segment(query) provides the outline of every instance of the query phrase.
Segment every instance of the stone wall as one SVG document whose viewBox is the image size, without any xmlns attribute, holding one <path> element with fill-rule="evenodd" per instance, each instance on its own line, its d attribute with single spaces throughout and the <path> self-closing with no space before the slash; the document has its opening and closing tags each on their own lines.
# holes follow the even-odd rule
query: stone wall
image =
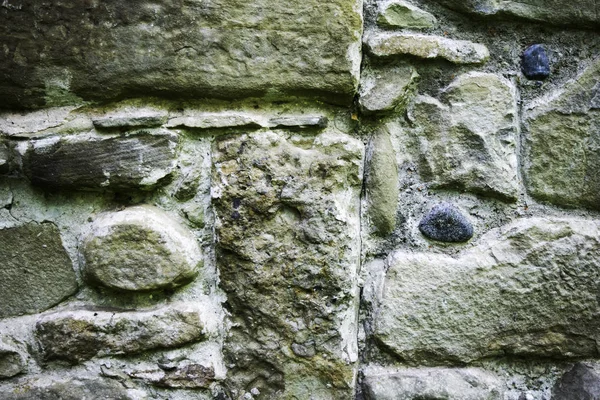
<svg viewBox="0 0 600 400">
<path fill-rule="evenodd" d="M 62 1 L 6 0 L 0 6 L 0 343 L 0 399 L 95 399 L 496 400 L 600 399 L 600 35 L 600 10 L 593 0 L 527 2 L 471 0 L 391 0 L 273 1 L 209 0 Z"/>
</svg>

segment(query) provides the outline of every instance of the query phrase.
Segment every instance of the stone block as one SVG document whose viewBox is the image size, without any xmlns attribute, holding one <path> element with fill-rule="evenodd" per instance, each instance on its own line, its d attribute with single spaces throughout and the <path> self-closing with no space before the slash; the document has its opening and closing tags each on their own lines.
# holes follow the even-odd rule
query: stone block
<svg viewBox="0 0 600 400">
<path fill-rule="evenodd" d="M 64 360 L 75 364 L 98 356 L 130 354 L 156 349 L 178 347 L 202 340 L 205 336 L 204 325 L 198 304 L 176 303 L 156 310 L 134 311 L 78 310 L 68 310 L 42 316 L 36 324 L 36 335 L 42 349 L 44 360 Z"/>
<path fill-rule="evenodd" d="M 375 68 L 367 68 L 363 69 L 361 77 L 361 85 L 359 91 L 359 106 L 362 114 L 387 113 L 395 112 L 399 114 L 405 111 L 406 107 L 413 97 L 416 91 L 416 87 L 419 76 L 414 67 L 408 64 L 400 63 L 389 66 L 383 66 Z"/>
<path fill-rule="evenodd" d="M 403 28 L 422 29 L 433 28 L 437 23 L 436 18 L 431 14 L 418 8 L 406 1 L 402 0 L 394 0 L 381 3 L 379 14 L 377 18 L 378 25 L 388 28 Z"/>
<path fill-rule="evenodd" d="M 599 328 L 597 294 L 600 271 L 600 222 L 596 220 L 531 218 L 520 220 L 489 232 L 482 237 L 477 247 L 466 250 L 455 257 L 437 254 L 396 251 L 386 260 L 388 269 L 375 322 L 376 339 L 406 362 L 419 365 L 436 365 L 448 363 L 467 363 L 485 358 L 508 356 L 565 359 L 599 357 L 597 344 Z"/>
<path fill-rule="evenodd" d="M 9 378 L 19 374 L 25 372 L 27 367 L 26 356 L 23 351 L 14 346 L 7 344 L 3 337 L 0 336 L 0 379 L 5 378 Z"/>
<path fill-rule="evenodd" d="M 196 238 L 189 230 L 168 214 L 155 207 L 147 206 L 136 206 L 114 213 L 106 214 L 94 221 L 91 231 L 82 244 L 82 254 L 85 261 L 84 274 L 90 282 L 118 290 L 139 291 L 172 288 L 188 283 L 196 277 L 199 269 L 203 264 L 203 257 Z"/>
<path fill-rule="evenodd" d="M 78 287 L 72 262 L 63 246 L 58 228 L 53 223 L 30 223 L 10 228 L 0 229 L 0 292 L 2 296 L 0 303 L 0 317 L 7 317 L 19 315 L 36 313 L 48 309 L 76 292 Z"/>
</svg>

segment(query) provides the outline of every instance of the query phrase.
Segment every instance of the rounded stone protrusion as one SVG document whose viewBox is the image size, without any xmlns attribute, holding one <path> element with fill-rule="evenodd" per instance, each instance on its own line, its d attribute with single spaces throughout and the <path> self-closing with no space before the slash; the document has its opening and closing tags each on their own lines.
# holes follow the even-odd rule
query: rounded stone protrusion
<svg viewBox="0 0 600 400">
<path fill-rule="evenodd" d="M 534 44 L 525 50 L 522 55 L 522 62 L 521 69 L 526 78 L 532 80 L 545 80 L 550 74 L 549 60 L 543 46 L 539 44 Z"/>
<path fill-rule="evenodd" d="M 419 224 L 419 229 L 423 235 L 431 239 L 443 242 L 464 242 L 469 240 L 473 235 L 473 228 L 471 224 L 461 212 L 449 203 L 440 203 L 432 208 L 430 212 L 423 218 Z"/>
<path fill-rule="evenodd" d="M 194 235 L 177 221 L 163 211 L 151 206 L 136 206 L 100 217 L 93 223 L 91 232 L 85 239 L 82 246 L 82 254 L 84 262 L 84 275 L 89 282 L 118 290 L 141 291 L 173 288 L 187 283 L 195 278 L 203 261 L 202 253 Z"/>
</svg>

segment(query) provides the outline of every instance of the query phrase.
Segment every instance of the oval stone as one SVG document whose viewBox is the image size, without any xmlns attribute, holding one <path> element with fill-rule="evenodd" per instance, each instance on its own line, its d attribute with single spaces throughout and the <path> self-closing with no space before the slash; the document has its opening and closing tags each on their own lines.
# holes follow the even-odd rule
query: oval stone
<svg viewBox="0 0 600 400">
<path fill-rule="evenodd" d="M 534 44 L 525 50 L 522 55 L 522 64 L 521 69 L 526 78 L 532 80 L 545 80 L 550 74 L 549 60 L 543 46 L 539 44 Z"/>
<path fill-rule="evenodd" d="M 116 290 L 141 291 L 173 288 L 187 283 L 195 278 L 203 259 L 197 240 L 190 231 L 173 218 L 156 207 L 146 206 L 137 206 L 118 212 L 107 214 L 97 219 L 92 225 L 91 232 L 84 240 L 82 250 L 84 265 L 84 275 L 87 281 L 93 284 L 99 284 Z"/>
<path fill-rule="evenodd" d="M 461 212 L 449 203 L 440 203 L 432 208 L 430 212 L 422 219 L 419 225 L 419 229 L 423 235 L 431 239 L 443 242 L 464 242 L 469 240 L 473 235 L 473 228 L 470 222 L 463 216 Z"/>
</svg>

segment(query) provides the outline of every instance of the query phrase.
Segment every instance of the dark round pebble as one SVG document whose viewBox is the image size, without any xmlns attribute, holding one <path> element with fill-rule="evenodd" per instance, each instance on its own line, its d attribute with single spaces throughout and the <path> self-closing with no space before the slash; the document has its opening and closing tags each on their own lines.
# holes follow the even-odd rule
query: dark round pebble
<svg viewBox="0 0 600 400">
<path fill-rule="evenodd" d="M 522 55 L 522 63 L 521 68 L 524 75 L 531 80 L 545 80 L 550 74 L 549 60 L 543 46 L 539 44 L 534 44 L 525 50 Z"/>
<path fill-rule="evenodd" d="M 464 242 L 469 240 L 473 235 L 473 228 L 470 222 L 453 206 L 447 203 L 442 203 L 433 207 L 429 213 L 422 219 L 419 225 L 419 229 L 423 235 L 431 239 L 443 242 Z"/>
</svg>

